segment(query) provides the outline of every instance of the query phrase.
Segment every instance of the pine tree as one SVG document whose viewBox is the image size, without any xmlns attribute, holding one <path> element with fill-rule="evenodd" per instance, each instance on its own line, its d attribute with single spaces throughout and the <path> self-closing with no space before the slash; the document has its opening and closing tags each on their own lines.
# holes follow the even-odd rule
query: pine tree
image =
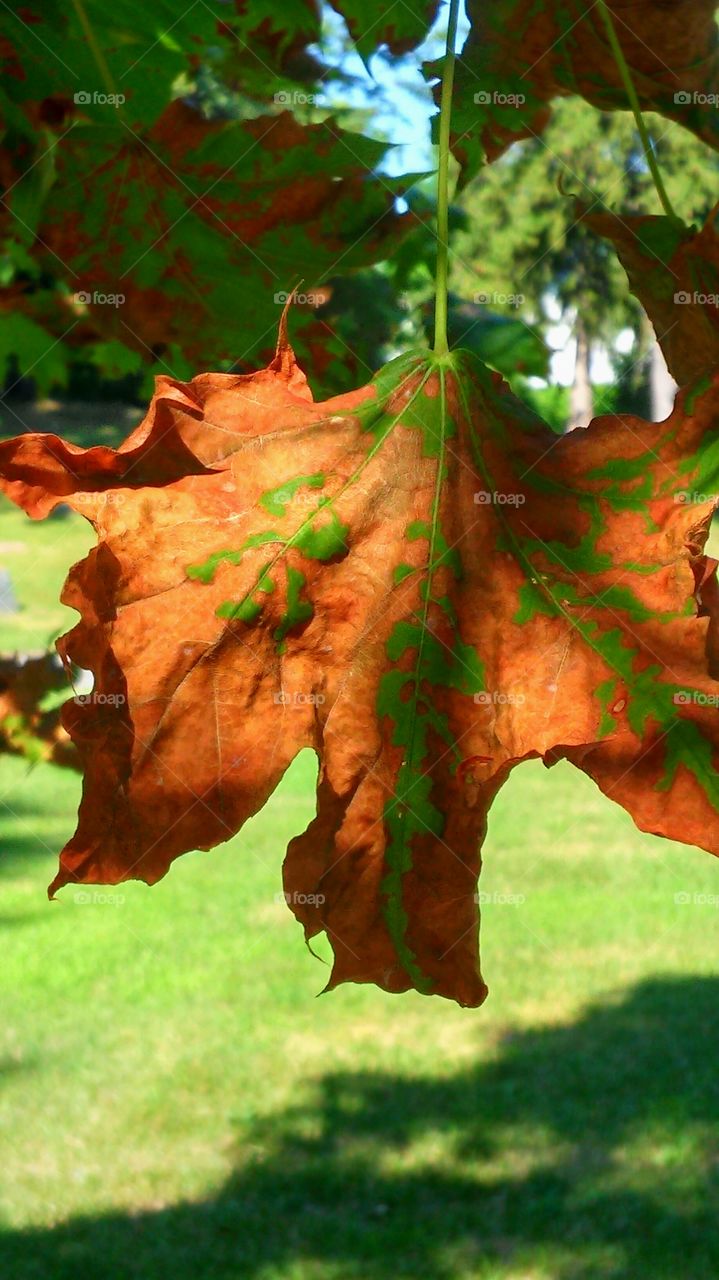
<svg viewBox="0 0 719 1280">
<path fill-rule="evenodd" d="M 603 203 L 621 214 L 661 212 L 634 122 L 630 113 L 600 113 L 581 100 L 573 98 L 557 102 L 552 120 L 543 137 L 518 143 L 467 187 L 460 199 L 467 216 L 464 230 L 455 237 L 453 269 L 456 286 L 463 297 L 486 298 L 488 305 L 521 316 L 525 323 L 544 335 L 558 316 L 571 326 L 577 350 L 569 426 L 586 424 L 594 409 L 590 373 L 593 350 L 601 343 L 611 352 L 619 332 L 629 326 L 636 338 L 624 377 L 628 394 L 654 383 L 656 404 L 666 392 L 651 352 L 657 346 L 639 306 L 629 294 L 626 277 L 611 248 L 583 225 L 575 197 L 595 210 Z M 693 135 L 657 116 L 647 116 L 647 122 L 672 205 L 688 221 L 703 221 L 715 200 L 719 159 Z M 558 199 L 557 188 L 567 197 Z"/>
</svg>

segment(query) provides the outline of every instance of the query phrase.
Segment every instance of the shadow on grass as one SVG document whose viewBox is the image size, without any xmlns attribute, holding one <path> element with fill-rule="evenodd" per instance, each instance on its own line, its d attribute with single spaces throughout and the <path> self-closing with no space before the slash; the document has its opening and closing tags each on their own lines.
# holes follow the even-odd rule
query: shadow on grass
<svg viewBox="0 0 719 1280">
<path fill-rule="evenodd" d="M 43 896 L 45 881 L 49 881 L 61 844 L 56 841 L 55 846 L 32 834 L 18 834 L 13 830 L 8 836 L 0 831 L 0 881 L 27 875 L 34 875 L 39 860 L 52 858 L 53 862 L 48 864 L 48 871 L 38 877 L 38 903 L 44 905 Z"/>
<path fill-rule="evenodd" d="M 75 1280 L 86 1273 L 96 1280 L 287 1280 L 332 1276 L 332 1280 L 491 1280 L 505 1276 L 578 1280 L 712 1280 L 719 1274 L 719 1022 L 719 980 L 669 978 L 642 983 L 618 1003 L 595 1006 L 571 1026 L 516 1033 L 503 1042 L 493 1060 L 440 1079 L 361 1073 L 328 1074 L 318 1084 L 315 1098 L 270 1119 L 251 1135 L 242 1168 L 209 1200 L 158 1210 L 74 1220 L 56 1228 L 0 1235 L 0 1274 L 16 1280 Z"/>
<path fill-rule="evenodd" d="M 54 765 L 42 764 L 34 766 L 24 765 L 22 773 L 5 771 L 0 779 L 0 880 L 36 874 L 37 859 L 48 859 L 47 869 L 38 881 L 41 903 L 44 881 L 52 878 L 57 857 L 66 839 L 70 837 L 76 825 L 75 801 L 79 791 L 79 783 L 74 773 L 70 779 Z M 54 807 L 54 822 L 47 830 L 38 829 L 38 795 L 49 805 Z M 13 758 L 13 767 L 20 762 Z"/>
</svg>

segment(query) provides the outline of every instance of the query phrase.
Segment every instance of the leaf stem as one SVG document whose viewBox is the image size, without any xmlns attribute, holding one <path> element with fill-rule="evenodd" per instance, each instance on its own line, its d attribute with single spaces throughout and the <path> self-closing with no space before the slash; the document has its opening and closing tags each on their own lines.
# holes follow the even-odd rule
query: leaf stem
<svg viewBox="0 0 719 1280">
<path fill-rule="evenodd" d="M 435 287 L 435 319 L 434 354 L 441 356 L 446 355 L 449 349 L 447 331 L 447 300 L 449 237 L 448 232 L 450 131 L 451 105 L 455 63 L 455 46 L 458 22 L 459 0 L 450 0 L 448 23 L 440 105 L 438 186 L 437 191 L 437 249 Z"/>
<path fill-rule="evenodd" d="M 606 0 L 597 0 L 597 6 L 605 27 L 610 46 L 623 82 L 640 137 L 644 153 L 664 213 L 675 221 L 679 220 L 669 200 L 646 126 L 637 94 Z"/>
<path fill-rule="evenodd" d="M 117 96 L 114 81 L 102 49 L 97 39 L 85 9 L 83 0 L 71 0 L 74 9 L 79 23 L 84 33 L 96 64 L 102 81 L 106 89 L 111 96 Z"/>
</svg>

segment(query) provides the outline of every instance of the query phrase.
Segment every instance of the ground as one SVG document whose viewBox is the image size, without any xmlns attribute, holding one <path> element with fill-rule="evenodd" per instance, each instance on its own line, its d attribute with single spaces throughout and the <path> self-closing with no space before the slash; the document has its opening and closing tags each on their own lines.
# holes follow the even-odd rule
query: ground
<svg viewBox="0 0 719 1280">
<path fill-rule="evenodd" d="M 54 904 L 44 898 L 58 849 L 73 829 L 80 780 L 67 772 L 0 756 L 0 933 L 4 1014 L 0 1031 L 0 1275 L 17 1280 L 395 1280 L 714 1280 L 719 1271 L 719 973 L 719 863 L 707 854 L 644 835 L 579 772 L 532 762 L 516 770 L 493 811 L 483 873 L 483 968 L 491 996 L 481 1011 L 461 1010 L 443 1001 L 349 986 L 317 999 L 328 970 L 307 949 L 281 894 L 280 868 L 286 841 L 312 817 L 313 756 L 304 754 L 267 807 L 235 840 L 212 852 L 186 855 L 160 885 L 63 891 Z M 75 616 L 54 603 L 66 565 L 89 545 L 89 530 L 71 516 L 35 526 L 5 505 L 0 511 L 0 562 L 10 569 L 23 611 L 0 619 L 0 647 L 43 645 Z"/>
</svg>

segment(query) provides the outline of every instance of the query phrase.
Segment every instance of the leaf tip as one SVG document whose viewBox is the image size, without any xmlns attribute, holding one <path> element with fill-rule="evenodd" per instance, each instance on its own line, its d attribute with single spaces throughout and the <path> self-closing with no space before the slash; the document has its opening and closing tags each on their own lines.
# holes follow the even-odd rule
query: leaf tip
<svg viewBox="0 0 719 1280">
<path fill-rule="evenodd" d="M 276 349 L 270 368 L 287 382 L 289 389 L 294 393 L 309 401 L 313 399 L 306 376 L 298 363 L 288 335 L 288 317 L 289 309 L 294 300 L 298 286 L 294 286 L 285 301 L 279 323 Z"/>
</svg>

